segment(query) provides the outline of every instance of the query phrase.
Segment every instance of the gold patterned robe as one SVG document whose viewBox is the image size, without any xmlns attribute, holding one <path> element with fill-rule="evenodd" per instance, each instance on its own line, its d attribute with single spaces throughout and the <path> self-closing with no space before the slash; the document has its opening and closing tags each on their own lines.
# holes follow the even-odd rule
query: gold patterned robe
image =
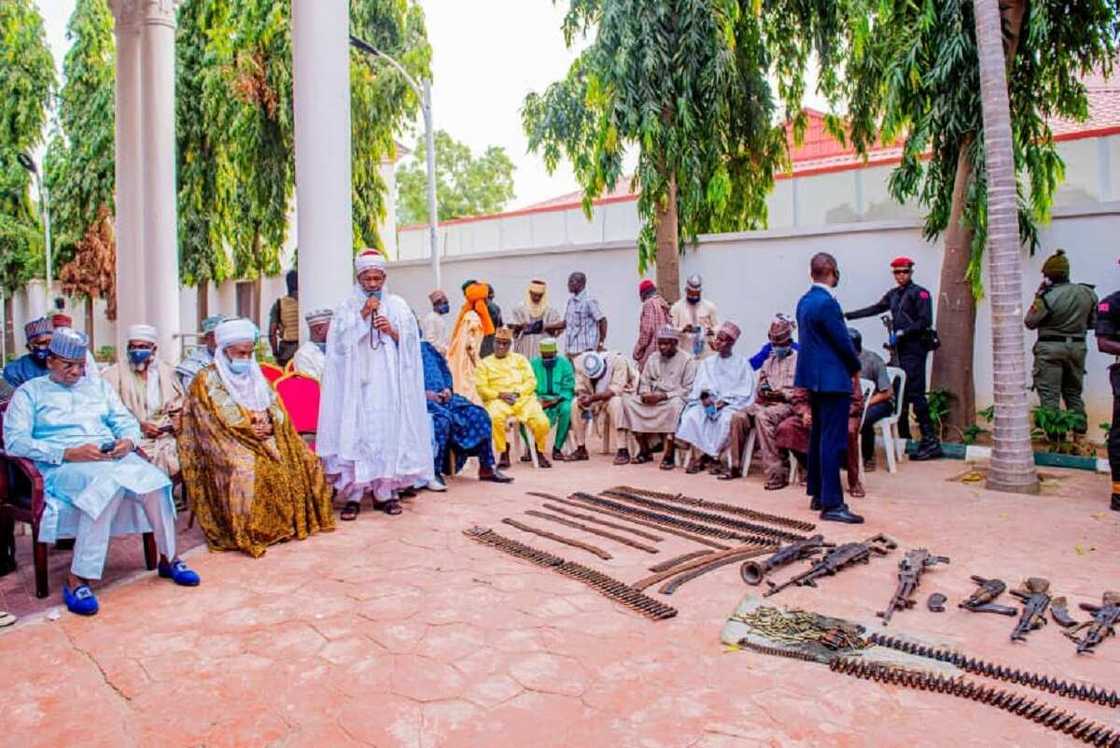
<svg viewBox="0 0 1120 748">
<path fill-rule="evenodd" d="M 264 553 L 268 545 L 293 538 L 301 540 L 316 532 L 333 530 L 332 491 L 325 479 L 319 460 L 310 452 L 293 427 L 279 402 L 274 398 L 267 411 L 273 425 L 273 435 L 263 441 L 255 437 L 250 426 L 253 414 L 238 405 L 226 390 L 214 365 L 208 366 L 193 380 L 182 412 L 182 427 L 178 442 L 183 477 L 192 508 L 212 550 L 241 550 L 256 558 Z"/>
</svg>

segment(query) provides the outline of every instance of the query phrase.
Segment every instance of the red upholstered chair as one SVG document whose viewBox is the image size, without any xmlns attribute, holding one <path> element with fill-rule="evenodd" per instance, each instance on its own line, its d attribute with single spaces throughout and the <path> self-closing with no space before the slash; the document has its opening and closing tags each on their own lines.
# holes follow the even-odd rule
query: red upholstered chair
<svg viewBox="0 0 1120 748">
<path fill-rule="evenodd" d="M 284 376 L 284 370 L 275 365 L 265 362 L 261 362 L 259 365 L 265 378 L 271 385 L 275 386 L 275 384 L 280 378 Z"/>
<path fill-rule="evenodd" d="M 320 400 L 320 386 L 318 381 L 311 377 L 293 373 L 283 376 L 274 383 L 277 394 L 296 430 L 308 442 L 310 449 L 314 449 L 314 437 L 317 431 L 317 424 Z"/>
<path fill-rule="evenodd" d="M 32 535 L 36 596 L 43 599 L 49 595 L 47 544 L 39 541 L 40 522 L 45 506 L 43 478 L 33 462 L 24 458 L 10 456 L 0 447 L 0 535 L 14 532 L 14 522 L 27 522 L 32 528 Z M 157 565 L 158 556 L 154 533 L 143 533 L 143 544 L 146 568 L 153 571 Z M 2 446 L 2 432 L 3 410 L 0 408 L 0 446 Z"/>
</svg>

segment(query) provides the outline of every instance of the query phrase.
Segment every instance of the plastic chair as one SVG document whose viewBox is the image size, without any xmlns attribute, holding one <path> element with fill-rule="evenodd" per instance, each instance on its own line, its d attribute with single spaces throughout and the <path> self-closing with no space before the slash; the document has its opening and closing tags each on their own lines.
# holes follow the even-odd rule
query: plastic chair
<svg viewBox="0 0 1120 748">
<path fill-rule="evenodd" d="M 313 378 L 294 373 L 283 376 L 273 384 L 279 399 L 295 429 L 302 436 L 314 436 L 317 432 L 317 424 L 321 392 L 319 382 Z M 314 449 L 313 441 L 309 446 Z"/>
<path fill-rule="evenodd" d="M 284 376 L 284 371 L 276 365 L 265 362 L 261 362 L 259 365 L 264 376 L 270 385 L 274 385 L 278 380 Z"/>
<path fill-rule="evenodd" d="M 882 440 L 887 462 L 889 473 L 897 473 L 897 463 L 903 459 L 905 451 L 905 443 L 898 435 L 897 429 L 902 412 L 907 378 L 904 370 L 896 367 L 887 367 L 886 371 L 891 381 L 895 395 L 895 408 L 893 414 L 881 419 L 874 424 Z"/>
<path fill-rule="evenodd" d="M 521 429 L 516 417 L 511 416 L 507 419 L 505 427 L 507 440 L 507 445 L 511 443 L 515 447 L 514 451 L 519 455 L 524 453 L 525 447 L 522 443 Z M 535 444 L 535 440 L 530 435 L 526 435 L 525 440 L 528 446 L 528 450 L 534 469 L 539 469 L 539 464 L 538 455 Z"/>
</svg>

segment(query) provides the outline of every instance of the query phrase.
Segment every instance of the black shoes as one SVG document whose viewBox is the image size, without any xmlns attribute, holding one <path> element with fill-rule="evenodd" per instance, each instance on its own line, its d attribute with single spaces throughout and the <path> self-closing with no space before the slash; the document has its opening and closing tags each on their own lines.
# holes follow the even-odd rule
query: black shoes
<svg viewBox="0 0 1120 748">
<path fill-rule="evenodd" d="M 865 521 L 862 516 L 852 513 L 845 504 L 841 504 L 839 507 L 821 512 L 820 517 L 821 521 L 827 521 L 851 524 L 861 524 Z"/>
<path fill-rule="evenodd" d="M 924 438 L 919 444 L 917 451 L 910 459 L 914 461 L 926 461 L 940 458 L 944 456 L 943 450 L 938 439 L 932 438 Z"/>
<path fill-rule="evenodd" d="M 813 497 L 811 501 L 810 508 L 811 511 L 820 511 L 821 507 L 819 497 Z"/>
<path fill-rule="evenodd" d="M 1111 510 L 1120 512 L 1120 494 L 1113 493 L 1111 496 Z"/>
</svg>

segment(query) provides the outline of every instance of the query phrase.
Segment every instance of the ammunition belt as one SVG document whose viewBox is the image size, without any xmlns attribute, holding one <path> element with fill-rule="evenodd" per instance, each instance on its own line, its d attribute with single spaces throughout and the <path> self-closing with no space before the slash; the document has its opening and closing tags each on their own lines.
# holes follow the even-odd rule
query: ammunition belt
<svg viewBox="0 0 1120 748">
<path fill-rule="evenodd" d="M 816 663 L 819 662 L 817 657 L 808 653 L 795 650 L 790 650 L 756 644 L 751 642 L 746 639 L 741 639 L 738 643 L 738 647 L 760 654 L 782 657 Z"/>
<path fill-rule="evenodd" d="M 677 610 L 633 589 L 628 585 L 593 569 L 540 550 L 500 535 L 486 528 L 474 527 L 463 532 L 468 538 L 539 566 L 551 569 L 561 575 L 583 583 L 610 599 L 653 620 L 663 620 L 677 616 Z"/>
<path fill-rule="evenodd" d="M 643 497 L 638 495 L 620 491 L 609 490 L 602 492 L 603 495 L 648 508 L 737 530 L 742 530 L 789 542 L 803 540 L 807 536 L 770 527 L 762 524 L 736 519 L 713 513 L 690 509 Z"/>
<path fill-rule="evenodd" d="M 1070 698 L 1116 708 L 1120 705 L 1120 694 L 1102 687 L 1088 686 L 1016 669 L 969 657 L 946 649 L 926 646 L 872 632 L 866 642 L 909 654 L 951 664 L 969 673 L 985 676 Z"/>
<path fill-rule="evenodd" d="M 615 487 L 611 490 L 639 495 L 671 502 L 706 508 L 713 510 L 745 517 L 770 524 L 787 527 L 797 530 L 812 531 L 817 527 L 813 523 L 789 517 L 752 510 L 746 507 L 676 494 L 655 491 L 623 485 Z"/>
<path fill-rule="evenodd" d="M 773 542 L 772 538 L 756 534 L 748 534 L 720 528 L 646 510 L 580 492 L 572 493 L 571 498 L 583 503 L 610 509 L 618 513 L 646 519 L 668 527 L 673 527 L 705 536 L 726 540 L 731 540 L 762 545 L 767 545 Z"/>
<path fill-rule="evenodd" d="M 1102 746 L 1120 746 L 1120 733 L 1106 726 L 1053 705 L 1038 701 L 1021 694 L 977 684 L 960 677 L 952 677 L 853 658 L 836 657 L 829 664 L 832 671 L 858 678 L 910 688 L 946 694 L 992 706 L 1032 721 L 1091 745 Z"/>
</svg>

